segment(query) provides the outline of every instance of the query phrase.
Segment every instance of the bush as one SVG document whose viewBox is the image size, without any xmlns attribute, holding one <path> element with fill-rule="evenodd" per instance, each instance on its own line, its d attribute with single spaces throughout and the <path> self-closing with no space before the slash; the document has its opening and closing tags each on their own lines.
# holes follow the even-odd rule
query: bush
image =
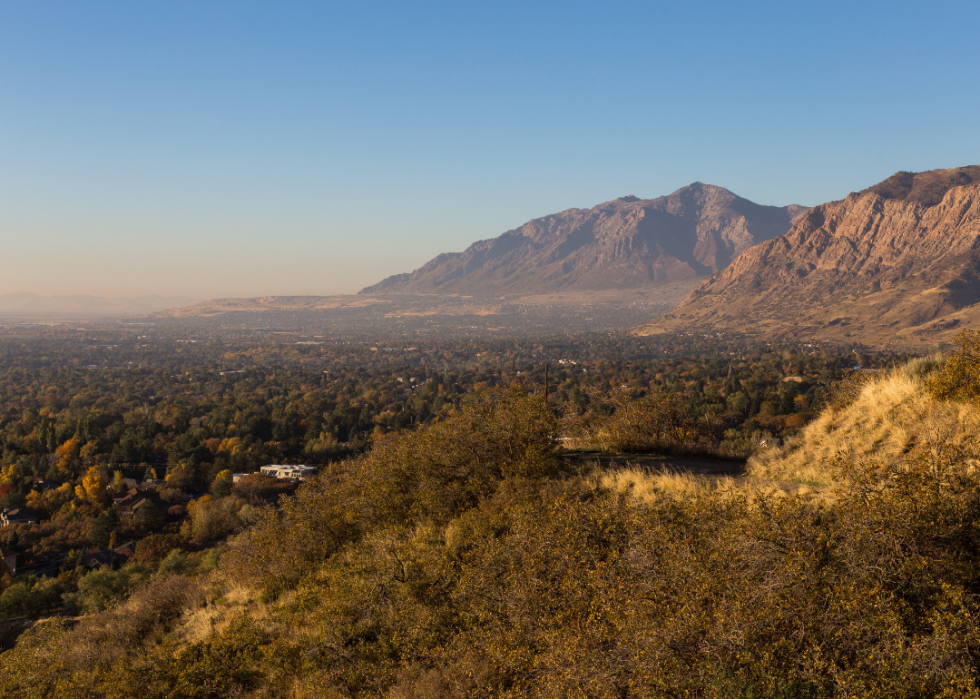
<svg viewBox="0 0 980 699">
<path fill-rule="evenodd" d="M 188 575 L 195 572 L 197 565 L 193 557 L 180 549 L 173 549 L 160 563 L 158 567 L 158 575 Z"/>
<path fill-rule="evenodd" d="M 36 613 L 46 609 L 60 605 L 63 594 L 71 589 L 72 585 L 70 581 L 53 578 L 39 578 L 31 572 L 20 577 L 0 595 L 0 610 L 7 614 L 22 613 Z"/>
<path fill-rule="evenodd" d="M 138 564 L 128 564 L 116 571 L 108 570 L 101 570 L 92 572 L 82 577 L 78 583 L 78 592 L 74 599 L 77 606 L 84 613 L 90 613 L 107 609 L 127 597 L 132 590 L 149 579 L 149 571 Z"/>
<path fill-rule="evenodd" d="M 326 470 L 299 489 L 295 497 L 284 499 L 279 512 L 267 508 L 251 515 L 257 518 L 252 528 L 237 540 L 226 558 L 227 567 L 239 580 L 249 580 L 271 592 L 295 585 L 310 567 L 359 537 L 365 530 L 417 520 L 445 523 L 493 494 L 504 479 L 542 477 L 558 468 L 555 421 L 540 399 L 513 390 L 485 392 L 472 404 L 440 422 L 380 439 L 371 453 L 359 461 L 349 461 Z"/>
<path fill-rule="evenodd" d="M 964 330 L 953 340 L 960 348 L 947 356 L 934 373 L 929 378 L 927 386 L 931 393 L 940 399 L 956 399 L 974 401 L 980 400 L 980 331 Z"/>
<path fill-rule="evenodd" d="M 176 548 L 180 548 L 185 543 L 182 538 L 173 534 L 154 534 L 137 541 L 133 561 L 155 568 L 163 558 Z"/>
<path fill-rule="evenodd" d="M 231 493 L 237 497 L 244 499 L 253 504 L 276 500 L 280 495 L 295 492 L 296 485 L 290 481 L 276 478 L 259 473 L 247 474 L 231 487 Z"/>
</svg>

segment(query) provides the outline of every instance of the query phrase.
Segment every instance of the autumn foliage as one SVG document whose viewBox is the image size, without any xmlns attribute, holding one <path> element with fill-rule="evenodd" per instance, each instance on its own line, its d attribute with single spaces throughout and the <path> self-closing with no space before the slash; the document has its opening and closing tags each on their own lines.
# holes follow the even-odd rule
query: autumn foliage
<svg viewBox="0 0 980 699">
<path fill-rule="evenodd" d="M 76 624 L 38 623 L 0 658 L 0 688 L 13 697 L 147 696 L 346 697 L 733 697 L 977 697 L 980 666 L 980 479 L 970 441 L 930 440 L 924 428 L 916 440 L 885 458 L 837 452 L 820 464 L 834 479 L 834 488 L 818 499 L 790 490 L 736 482 L 642 499 L 613 488 L 562 459 L 556 443 L 557 423 L 539 396 L 511 390 L 485 392 L 443 420 L 412 432 L 378 439 L 368 456 L 339 463 L 272 505 L 249 499 L 249 528 L 233 539 L 213 573 L 179 572 L 211 569 L 182 550 L 165 554 L 154 578 L 118 607 L 84 617 Z M 236 506 L 235 499 L 269 486 L 257 479 L 224 498 L 200 497 L 189 507 L 191 522 L 218 522 Z M 146 537 L 145 561 L 159 560 L 173 540 Z M 659 426 L 630 419 L 626 435 Z M 670 407 L 657 402 L 649 415 L 663 415 Z"/>
</svg>

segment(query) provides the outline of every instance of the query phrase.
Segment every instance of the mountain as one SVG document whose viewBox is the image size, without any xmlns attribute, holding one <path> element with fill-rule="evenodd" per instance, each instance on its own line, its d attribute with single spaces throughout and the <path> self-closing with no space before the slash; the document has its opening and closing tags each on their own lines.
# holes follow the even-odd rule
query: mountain
<svg viewBox="0 0 980 699">
<path fill-rule="evenodd" d="M 195 303 L 199 300 L 188 297 L 143 296 L 128 298 L 109 298 L 87 295 L 43 296 L 27 292 L 21 293 L 0 294 L 0 315 L 54 315 L 77 316 L 102 315 L 127 315 L 148 313 Z"/>
<path fill-rule="evenodd" d="M 961 329 L 980 320 L 980 165 L 920 173 L 900 172 L 873 187 L 811 209 L 785 234 L 746 250 L 731 265 L 698 286 L 675 310 L 634 332 L 645 334 L 685 330 L 746 331 L 775 336 L 835 340 L 849 338 L 873 343 L 896 344 L 929 344 L 947 340 Z"/>
<path fill-rule="evenodd" d="M 757 205 L 723 188 L 696 182 L 667 196 L 645 200 L 630 195 L 587 209 L 572 209 L 531 221 L 495 238 L 475 243 L 461 253 L 443 253 L 413 272 L 395 275 L 364 289 L 360 293 L 445 293 L 460 294 L 517 293 L 633 288 L 685 282 L 693 284 L 725 267 L 735 256 L 755 244 L 785 233 L 806 208 L 798 206 L 777 207 Z"/>
</svg>

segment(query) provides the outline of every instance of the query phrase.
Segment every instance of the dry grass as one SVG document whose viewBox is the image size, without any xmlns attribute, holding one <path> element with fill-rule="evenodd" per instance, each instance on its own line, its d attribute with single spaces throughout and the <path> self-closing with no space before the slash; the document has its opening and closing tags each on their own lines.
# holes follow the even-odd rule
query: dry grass
<svg viewBox="0 0 980 699">
<path fill-rule="evenodd" d="M 254 620 L 265 619 L 268 615 L 268 606 L 259 600 L 256 592 L 242 585 L 221 583 L 216 576 L 212 576 L 210 583 L 203 586 L 208 590 L 206 602 L 200 606 L 187 609 L 176 627 L 171 633 L 171 637 L 178 638 L 184 643 L 190 644 L 204 639 L 214 633 L 220 633 L 228 627 L 233 620 L 246 613 Z"/>
<path fill-rule="evenodd" d="M 852 403 L 841 408 L 827 410 L 782 448 L 769 450 L 751 458 L 748 464 L 748 476 L 753 479 L 804 484 L 820 487 L 833 486 L 842 480 L 836 463 L 859 460 L 868 463 L 884 465 L 899 460 L 915 446 L 946 444 L 964 445 L 972 443 L 980 423 L 980 413 L 974 405 L 936 400 L 925 390 L 924 380 L 936 363 L 934 358 L 916 360 L 865 384 Z"/>
<path fill-rule="evenodd" d="M 650 505 L 670 499 L 689 499 L 705 495 L 725 497 L 731 495 L 744 495 L 751 499 L 768 496 L 784 497 L 791 495 L 800 497 L 806 500 L 828 500 L 830 495 L 825 488 L 815 487 L 805 484 L 770 481 L 765 479 L 724 476 L 707 476 L 676 472 L 658 472 L 636 467 L 628 467 L 596 469 L 590 480 L 595 486 L 617 493 L 625 493 L 637 503 Z"/>
<path fill-rule="evenodd" d="M 618 493 L 627 493 L 638 502 L 648 504 L 668 498 L 681 499 L 712 492 L 723 492 L 732 491 L 735 487 L 735 480 L 730 477 L 708 477 L 676 472 L 657 472 L 629 465 L 625 467 L 601 468 L 597 467 L 591 478 L 592 483 L 603 489 Z"/>
</svg>

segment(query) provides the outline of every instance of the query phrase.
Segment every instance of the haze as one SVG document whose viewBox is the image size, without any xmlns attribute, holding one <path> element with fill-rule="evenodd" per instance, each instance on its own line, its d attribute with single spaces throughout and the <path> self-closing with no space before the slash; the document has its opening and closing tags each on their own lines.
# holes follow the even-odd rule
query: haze
<svg viewBox="0 0 980 699">
<path fill-rule="evenodd" d="M 542 215 L 574 207 L 589 207 L 625 194 L 657 197 L 697 180 L 721 185 L 760 204 L 813 204 L 839 198 L 901 170 L 925 170 L 980 162 L 980 134 L 977 130 L 980 6 L 973 2 L 921 3 L 698 4 L 612 3 L 259 3 L 1 2 L 0 18 L 0 293 L 214 297 L 349 293 Z"/>
</svg>

